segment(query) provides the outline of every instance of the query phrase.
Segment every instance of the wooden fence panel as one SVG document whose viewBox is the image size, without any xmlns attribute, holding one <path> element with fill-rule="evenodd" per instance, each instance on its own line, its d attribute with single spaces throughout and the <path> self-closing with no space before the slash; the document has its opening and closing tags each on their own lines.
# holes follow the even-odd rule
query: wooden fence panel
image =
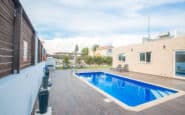
<svg viewBox="0 0 185 115">
<path fill-rule="evenodd" d="M 0 77 L 8 74 L 12 72 L 13 68 L 12 69 L 13 57 L 13 43 L 14 21 L 14 4 L 12 0 L 0 0 Z"/>
<path fill-rule="evenodd" d="M 0 0 L 0 77 L 4 76 L 13 72 L 18 73 L 19 73 L 20 69 L 21 69 L 34 64 L 35 62 L 35 40 L 36 34 L 35 36 L 35 31 L 22 6 L 19 1 L 20 0 Z M 42 49 L 43 47 L 41 42 L 39 39 L 38 54 L 38 61 L 41 62 L 42 60 Z"/>
</svg>

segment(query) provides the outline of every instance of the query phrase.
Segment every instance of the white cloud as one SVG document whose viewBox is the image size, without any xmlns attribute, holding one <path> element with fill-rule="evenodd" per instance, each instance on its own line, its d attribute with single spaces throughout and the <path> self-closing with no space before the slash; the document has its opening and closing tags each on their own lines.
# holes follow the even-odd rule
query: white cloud
<svg viewBox="0 0 185 115">
<path fill-rule="evenodd" d="M 78 44 L 80 49 L 85 48 L 83 47 L 93 48 L 91 47 L 95 44 L 102 45 L 113 45 L 115 47 L 125 45 L 132 44 L 141 43 L 143 35 L 112 35 L 112 36 L 106 37 L 84 37 L 66 38 L 55 38 L 51 40 L 46 40 L 44 41 L 44 45 L 49 54 L 53 54 L 55 52 L 70 52 L 74 51 L 75 45 Z"/>
<path fill-rule="evenodd" d="M 47 0 L 21 0 L 25 9 L 37 30 L 41 34 L 39 34 L 43 39 L 48 38 L 53 40 L 46 40 L 45 45 L 49 52 L 60 51 L 69 51 L 73 50 L 74 45 L 78 44 L 81 46 L 91 46 L 92 44 L 103 43 L 101 44 L 111 43 L 116 46 L 121 45 L 133 43 L 140 41 L 142 37 L 147 31 L 147 14 L 142 14 L 140 11 L 150 8 L 167 4 L 171 4 L 179 2 L 184 2 L 184 0 L 157 0 L 153 1 L 149 0 Z M 184 10 L 174 9 L 176 8 L 172 9 L 168 9 L 162 12 L 155 12 L 150 14 L 151 20 L 151 31 L 157 29 L 158 33 L 165 30 L 166 31 L 179 28 L 184 29 L 185 27 L 185 14 Z M 70 37 L 62 37 L 66 35 L 66 34 Z M 166 29 L 159 30 L 164 27 Z M 72 34 L 75 33 L 75 35 Z"/>
<path fill-rule="evenodd" d="M 21 2 L 23 2 L 28 13 L 33 21 L 35 26 L 40 30 L 41 27 L 46 29 L 55 28 L 67 31 L 77 32 L 81 34 L 84 33 L 108 33 L 118 31 L 126 31 L 135 29 L 142 30 L 146 27 L 147 17 L 137 12 L 140 10 L 147 7 L 151 7 L 163 4 L 172 3 L 179 1 L 184 1 L 182 0 L 158 0 L 154 1 L 142 0 L 101 0 L 103 1 L 95 0 L 53 0 L 49 1 L 37 0 L 38 4 L 33 4 L 34 0 L 27 0 Z M 185 25 L 184 21 L 185 17 L 185 13 L 177 11 L 177 12 L 162 14 L 160 12 L 157 14 L 151 14 L 153 24 L 151 25 L 161 27 L 180 26 Z M 107 10 L 113 10 L 120 11 L 118 15 L 105 12 Z"/>
<path fill-rule="evenodd" d="M 117 8 L 122 9 L 129 10 L 127 11 L 134 10 L 139 10 L 145 8 L 152 7 L 160 5 L 173 3 L 180 2 L 184 2 L 184 0 L 157 0 L 153 1 L 149 0 L 51 0 L 62 5 L 64 5 L 68 7 L 70 6 L 80 8 L 84 8 L 85 6 L 85 8 L 89 7 L 87 8 L 100 9 L 106 9 L 110 8 L 117 9 Z"/>
</svg>

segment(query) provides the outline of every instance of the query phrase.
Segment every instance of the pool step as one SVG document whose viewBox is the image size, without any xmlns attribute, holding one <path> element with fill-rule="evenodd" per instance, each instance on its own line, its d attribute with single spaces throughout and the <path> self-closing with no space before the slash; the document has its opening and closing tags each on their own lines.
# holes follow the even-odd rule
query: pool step
<svg viewBox="0 0 185 115">
<path fill-rule="evenodd" d="M 158 90 L 159 94 L 161 94 L 162 98 L 163 97 L 168 95 L 166 92 Z"/>
<path fill-rule="evenodd" d="M 173 94 L 173 92 L 165 91 L 165 93 L 167 93 L 169 95 Z"/>
<path fill-rule="evenodd" d="M 155 90 L 151 90 L 152 94 L 157 98 L 161 97 L 161 95 L 157 92 Z"/>
<path fill-rule="evenodd" d="M 169 95 L 167 92 L 165 92 L 158 90 L 151 90 L 151 91 L 156 98 L 163 97 Z"/>
</svg>

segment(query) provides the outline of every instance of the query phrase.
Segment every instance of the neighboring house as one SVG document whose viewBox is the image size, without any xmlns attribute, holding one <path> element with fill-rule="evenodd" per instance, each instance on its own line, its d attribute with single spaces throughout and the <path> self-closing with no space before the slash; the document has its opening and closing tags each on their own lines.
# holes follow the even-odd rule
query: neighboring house
<svg viewBox="0 0 185 115">
<path fill-rule="evenodd" d="M 142 44 L 132 45 L 114 48 L 113 51 L 113 66 L 114 68 L 120 65 L 125 66 L 123 65 L 128 64 L 129 71 L 137 72 L 155 75 L 171 77 L 178 77 L 185 78 L 185 36 L 177 36 L 164 35 L 158 37 L 160 38 L 156 39 L 145 39 L 143 43 Z"/>
<path fill-rule="evenodd" d="M 90 47 L 89 49 L 88 56 L 94 56 L 94 52 Z"/>
<path fill-rule="evenodd" d="M 93 49 L 89 49 L 89 51 L 88 55 L 91 56 L 108 56 L 112 57 L 112 52 L 113 46 L 109 45 L 105 46 L 99 46 L 94 53 Z"/>
<path fill-rule="evenodd" d="M 53 55 L 51 56 L 56 57 L 58 57 L 69 56 L 69 60 L 71 64 L 75 64 L 75 53 L 73 52 L 57 52 Z M 76 53 L 76 56 L 79 57 L 81 56 L 81 53 Z M 56 61 L 59 62 L 59 60 Z"/>
<path fill-rule="evenodd" d="M 101 46 L 97 48 L 95 54 L 95 56 L 110 56 L 111 57 L 112 56 L 112 52 L 113 46 Z"/>
</svg>

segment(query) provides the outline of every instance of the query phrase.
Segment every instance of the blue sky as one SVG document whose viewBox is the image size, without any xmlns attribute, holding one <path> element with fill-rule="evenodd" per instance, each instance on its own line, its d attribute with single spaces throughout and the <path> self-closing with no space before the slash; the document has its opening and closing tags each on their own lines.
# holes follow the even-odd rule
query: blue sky
<svg viewBox="0 0 185 115">
<path fill-rule="evenodd" d="M 151 20 L 151 33 L 153 34 L 170 31 L 179 30 L 185 30 L 185 0 L 157 0 L 153 1 L 149 0 L 21 0 L 22 3 L 36 30 L 37 30 L 39 36 L 47 42 L 52 42 L 57 41 L 58 49 L 53 47 L 53 50 L 58 51 L 65 49 L 72 50 L 72 47 L 63 47 L 61 46 L 67 43 L 71 46 L 75 44 L 75 42 L 82 45 L 82 47 L 85 47 L 83 40 L 91 40 L 96 39 L 94 42 L 99 41 L 103 41 L 108 44 L 113 43 L 111 44 L 116 46 L 123 45 L 118 41 L 123 40 L 123 44 L 130 44 L 141 41 L 142 37 L 147 35 L 147 17 L 150 16 Z M 91 42 L 85 46 L 92 46 L 93 42 Z"/>
</svg>

